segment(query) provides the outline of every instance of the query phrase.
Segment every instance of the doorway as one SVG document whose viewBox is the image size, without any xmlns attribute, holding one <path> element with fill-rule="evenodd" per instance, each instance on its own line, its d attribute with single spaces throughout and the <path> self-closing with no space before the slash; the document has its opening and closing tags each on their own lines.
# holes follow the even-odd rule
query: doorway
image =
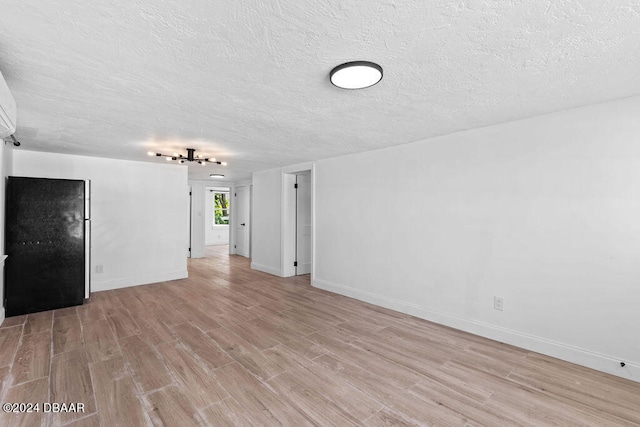
<svg viewBox="0 0 640 427">
<path fill-rule="evenodd" d="M 235 188 L 233 184 L 215 186 L 208 182 L 194 180 L 188 182 L 191 188 L 190 205 L 190 229 L 189 233 L 190 241 L 190 258 L 201 258 L 206 257 L 205 247 L 217 245 L 219 249 L 226 245 L 229 254 L 235 254 L 235 242 L 236 238 L 235 221 L 236 217 L 235 208 Z M 216 192 L 221 193 L 228 193 L 225 197 L 229 204 L 222 202 L 223 197 L 219 196 L 218 223 L 215 225 L 216 217 L 214 206 Z"/>
<path fill-rule="evenodd" d="M 231 195 L 229 187 L 206 187 L 205 200 L 205 246 L 220 245 L 229 245 L 230 212 L 231 206 Z"/>
</svg>

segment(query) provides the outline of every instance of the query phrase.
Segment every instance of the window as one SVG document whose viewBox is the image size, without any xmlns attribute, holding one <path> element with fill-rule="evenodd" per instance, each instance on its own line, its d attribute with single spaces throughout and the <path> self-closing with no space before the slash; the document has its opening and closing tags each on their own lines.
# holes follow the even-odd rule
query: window
<svg viewBox="0 0 640 427">
<path fill-rule="evenodd" d="M 214 206 L 213 225 L 229 225 L 229 208 L 230 200 L 228 192 L 214 192 L 214 196 L 213 200 Z"/>
</svg>

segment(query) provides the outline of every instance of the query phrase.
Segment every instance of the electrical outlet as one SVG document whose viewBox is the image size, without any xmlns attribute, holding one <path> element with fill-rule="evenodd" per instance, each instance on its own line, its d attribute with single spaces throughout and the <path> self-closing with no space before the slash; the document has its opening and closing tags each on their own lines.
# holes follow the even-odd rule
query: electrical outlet
<svg viewBox="0 0 640 427">
<path fill-rule="evenodd" d="M 494 296 L 494 309 L 498 310 L 503 311 L 503 299 L 502 297 Z"/>
<path fill-rule="evenodd" d="M 102 274 L 103 272 L 103 265 L 96 265 L 95 270 L 97 274 Z"/>
</svg>

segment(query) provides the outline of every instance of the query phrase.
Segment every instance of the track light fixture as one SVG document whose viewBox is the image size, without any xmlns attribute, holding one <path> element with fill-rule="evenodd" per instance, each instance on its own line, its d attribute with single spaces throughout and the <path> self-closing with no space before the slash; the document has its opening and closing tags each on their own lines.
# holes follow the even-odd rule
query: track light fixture
<svg viewBox="0 0 640 427">
<path fill-rule="evenodd" d="M 196 162 L 204 166 L 208 163 L 214 163 L 220 165 L 226 166 L 227 162 L 218 161 L 214 158 L 205 158 L 201 155 L 195 156 L 195 149 L 191 148 L 186 148 L 187 154 L 188 155 L 184 156 L 182 154 L 174 153 L 170 155 L 154 152 L 148 152 L 148 156 L 164 157 L 168 161 L 176 161 L 181 164 L 184 164 L 186 161 L 191 162 Z"/>
</svg>

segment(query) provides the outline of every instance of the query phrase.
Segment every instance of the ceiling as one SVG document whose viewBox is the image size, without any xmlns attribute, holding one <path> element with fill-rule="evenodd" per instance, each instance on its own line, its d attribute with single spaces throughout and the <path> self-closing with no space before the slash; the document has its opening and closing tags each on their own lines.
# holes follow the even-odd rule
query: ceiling
<svg viewBox="0 0 640 427">
<path fill-rule="evenodd" d="M 417 1 L 379 0 L 238 0 L 231 2 L 204 0 L 131 1 L 119 0 L 67 0 L 63 2 L 4 0 L 0 17 L 0 68 L 18 104 L 18 136 L 23 149 L 156 162 L 163 160 L 146 156 L 148 150 L 171 153 L 190 148 L 228 162 L 228 166 L 190 164 L 190 177 L 206 179 L 210 173 L 223 171 L 229 181 L 248 178 L 253 171 L 406 143 L 462 130 L 640 94 L 640 3 L 632 0 L 606 1 L 423 0 Z M 372 60 L 384 67 L 384 80 L 369 89 L 350 91 L 331 86 L 328 75 L 333 66 L 354 60 Z"/>
</svg>

